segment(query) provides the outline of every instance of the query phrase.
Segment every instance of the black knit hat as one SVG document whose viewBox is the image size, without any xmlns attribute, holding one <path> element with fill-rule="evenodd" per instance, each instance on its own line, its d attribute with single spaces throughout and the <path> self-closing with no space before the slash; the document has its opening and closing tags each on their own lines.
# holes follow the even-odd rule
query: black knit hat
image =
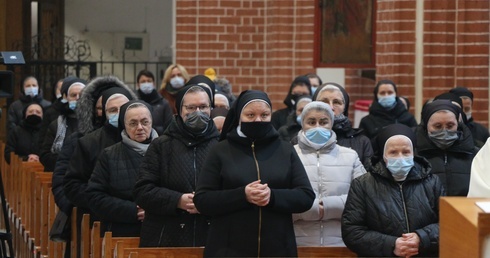
<svg viewBox="0 0 490 258">
<path fill-rule="evenodd" d="M 467 88 L 462 86 L 458 86 L 458 87 L 451 89 L 449 92 L 454 94 L 460 97 L 469 97 L 473 102 L 473 97 L 474 97 L 472 92 Z"/>
<path fill-rule="evenodd" d="M 429 120 L 432 115 L 436 112 L 442 110 L 447 110 L 455 114 L 457 120 L 459 119 L 461 111 L 461 108 L 458 107 L 448 99 L 438 99 L 426 104 L 423 108 L 422 113 L 422 120 L 426 129 Z"/>
<path fill-rule="evenodd" d="M 225 120 L 220 137 L 220 141 L 226 139 L 228 133 L 235 129 L 239 125 L 240 117 L 242 110 L 250 101 L 255 100 L 262 100 L 266 102 L 272 109 L 272 105 L 268 95 L 264 92 L 256 90 L 246 90 L 241 93 L 237 99 L 233 104 L 228 113 Z"/>
</svg>

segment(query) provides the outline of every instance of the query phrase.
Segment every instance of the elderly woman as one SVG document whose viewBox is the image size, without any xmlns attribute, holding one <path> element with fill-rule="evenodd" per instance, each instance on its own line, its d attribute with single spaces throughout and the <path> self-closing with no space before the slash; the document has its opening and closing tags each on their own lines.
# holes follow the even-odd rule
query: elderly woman
<svg viewBox="0 0 490 258">
<path fill-rule="evenodd" d="M 397 256 L 410 257 L 416 255 L 425 256 L 437 256 L 439 243 L 439 197 L 445 194 L 442 184 L 438 177 L 431 174 L 431 166 L 427 160 L 414 154 L 415 136 L 409 127 L 399 124 L 388 126 L 380 131 L 376 140 L 378 149 L 374 156 L 365 164 L 368 173 L 353 180 L 349 192 L 342 217 L 342 237 L 347 247 L 361 256 Z"/>
<path fill-rule="evenodd" d="M 344 87 L 335 83 L 329 82 L 320 86 L 313 96 L 313 100 L 324 102 L 330 106 L 334 114 L 333 130 L 337 136 L 337 144 L 355 150 L 357 153 L 361 162 L 363 162 L 374 154 L 370 139 L 365 136 L 362 129 L 353 128 L 351 122 L 348 117 L 348 113 L 350 98 Z"/>
<path fill-rule="evenodd" d="M 342 240 L 340 220 L 349 189 L 352 180 L 366 173 L 364 168 L 359 159 L 357 153 L 353 150 L 336 144 L 336 134 L 332 130 L 334 114 L 330 106 L 322 102 L 314 101 L 305 106 L 301 115 L 302 129 L 298 135 L 298 143 L 295 148 L 306 170 L 316 196 L 313 206 L 308 211 L 294 216 L 294 225 L 297 244 L 301 246 L 345 246 Z"/>
<path fill-rule="evenodd" d="M 249 90 L 241 93 L 228 114 L 221 135 L 221 140 L 209 153 L 198 181 L 198 185 L 194 199 L 196 207 L 202 214 L 211 216 L 211 221 L 208 238 L 204 253 L 205 257 L 238 257 L 297 256 L 297 251 L 292 219 L 292 214 L 306 211 L 310 208 L 314 199 L 314 194 L 303 166 L 292 145 L 279 139 L 276 131 L 271 124 L 271 103 L 266 93 L 259 91 Z"/>
<path fill-rule="evenodd" d="M 101 236 L 106 231 L 112 231 L 113 236 L 140 236 L 141 221 L 144 219 L 144 211 L 135 204 L 132 193 L 136 180 L 138 169 L 150 143 L 154 139 L 158 137 L 157 133 L 152 127 L 151 106 L 145 102 L 137 100 L 133 100 L 121 106 L 119 114 L 119 127 L 121 130 L 122 141 L 104 149 L 99 158 L 87 186 L 87 193 L 90 197 L 91 209 L 102 221 Z"/>
<path fill-rule="evenodd" d="M 469 187 L 471 166 L 473 159 L 477 152 L 470 130 L 460 121 L 461 108 L 449 100 L 439 99 L 425 105 L 422 111 L 422 122 L 417 128 L 417 146 L 418 154 L 428 159 L 432 166 L 432 173 L 440 177 L 448 196 L 466 196 L 468 192 Z"/>
<path fill-rule="evenodd" d="M 206 239 L 209 223 L 208 218 L 200 214 L 194 205 L 194 195 L 197 179 L 203 168 L 204 159 L 213 145 L 217 143 L 219 134 L 213 122 L 210 117 L 210 113 L 214 91 L 210 91 L 207 86 L 190 84 L 183 88 L 177 93 L 176 106 L 178 113 L 174 118 L 164 134 L 152 143 L 139 170 L 137 182 L 134 189 L 136 203 L 145 210 L 145 219 L 142 224 L 140 247 L 183 247 L 204 246 Z"/>
</svg>

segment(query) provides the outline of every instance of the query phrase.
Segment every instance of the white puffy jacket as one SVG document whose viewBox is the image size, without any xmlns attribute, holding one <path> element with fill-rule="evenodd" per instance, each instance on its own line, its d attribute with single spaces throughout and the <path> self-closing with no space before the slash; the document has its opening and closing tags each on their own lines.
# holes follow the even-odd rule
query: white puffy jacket
<svg viewBox="0 0 490 258">
<path fill-rule="evenodd" d="M 298 143 L 295 148 L 305 168 L 316 196 L 316 198 L 310 210 L 293 216 L 297 245 L 300 246 L 345 246 L 341 236 L 341 218 L 349 189 L 352 180 L 366 172 L 358 157 L 357 152 L 351 149 L 336 144 L 336 136 L 333 130 L 331 137 L 324 146 L 317 150 L 311 142 L 307 140 L 302 129 L 298 134 Z M 320 220 L 319 202 L 323 202 L 324 215 Z"/>
</svg>

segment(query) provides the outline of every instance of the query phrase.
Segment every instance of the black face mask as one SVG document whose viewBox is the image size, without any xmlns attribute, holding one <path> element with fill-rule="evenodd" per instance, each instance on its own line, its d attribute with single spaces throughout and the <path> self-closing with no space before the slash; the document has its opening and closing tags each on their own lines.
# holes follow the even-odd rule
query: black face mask
<svg viewBox="0 0 490 258">
<path fill-rule="evenodd" d="M 208 127 L 209 123 L 211 120 L 210 116 L 206 113 L 199 111 L 195 111 L 195 112 L 188 114 L 187 117 L 186 121 L 184 123 L 185 126 L 188 131 L 193 134 L 199 134 L 205 132 Z"/>
<path fill-rule="evenodd" d="M 30 126 L 35 126 L 39 125 L 42 121 L 42 118 L 36 115 L 30 115 L 25 118 L 25 123 Z"/>
<path fill-rule="evenodd" d="M 265 137 L 269 132 L 272 128 L 272 126 L 271 122 L 242 122 L 239 130 L 249 138 L 253 140 L 261 139 Z"/>
</svg>

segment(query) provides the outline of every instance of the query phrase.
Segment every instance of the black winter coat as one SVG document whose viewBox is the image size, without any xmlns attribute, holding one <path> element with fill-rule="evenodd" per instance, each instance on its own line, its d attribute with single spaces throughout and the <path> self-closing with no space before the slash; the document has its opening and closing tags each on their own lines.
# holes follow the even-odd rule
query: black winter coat
<svg viewBox="0 0 490 258">
<path fill-rule="evenodd" d="M 137 214 L 137 206 L 134 200 L 132 192 L 136 181 L 138 169 L 143 158 L 141 154 L 122 142 L 119 142 L 103 150 L 99 158 L 89 181 L 87 189 L 87 193 L 90 197 L 91 209 L 101 220 L 102 224 L 101 231 L 101 237 L 107 231 L 112 231 L 113 236 L 140 236 L 141 223 L 138 219 Z"/>
<path fill-rule="evenodd" d="M 466 125 L 470 130 L 476 147 L 480 148 L 485 144 L 487 140 L 490 136 L 489 130 L 484 126 L 481 124 L 474 121 L 471 117 L 466 124 Z"/>
<path fill-rule="evenodd" d="M 39 94 L 33 98 L 30 96 L 21 95 L 18 100 L 14 101 L 8 108 L 7 127 L 8 131 L 13 130 L 23 119 L 23 111 L 25 107 L 29 104 L 34 102 L 39 104 L 45 109 L 51 105 L 51 102 L 46 100 L 42 98 L 42 90 Z"/>
<path fill-rule="evenodd" d="M 183 194 L 195 192 L 197 178 L 203 167 L 204 160 L 210 149 L 218 140 L 218 133 L 213 122 L 204 135 L 196 138 L 188 134 L 183 128 L 181 117 L 175 116 L 165 133 L 150 144 L 139 170 L 137 182 L 134 191 L 136 202 L 145 212 L 145 218 L 142 224 L 140 246 L 145 247 L 179 247 L 204 246 L 208 229 L 208 218 L 200 214 L 191 214 L 184 210 L 177 208 L 180 199 Z"/>
<path fill-rule="evenodd" d="M 377 136 L 379 130 L 391 124 L 403 124 L 409 127 L 416 127 L 417 123 L 413 115 L 409 113 L 403 103 L 397 99 L 396 105 L 391 109 L 387 109 L 381 106 L 377 101 L 373 101 L 369 109 L 369 115 L 362 118 L 359 127 L 368 138 L 372 140 Z"/>
<path fill-rule="evenodd" d="M 21 157 L 25 162 L 28 158 L 28 154 L 34 154 L 39 155 L 39 149 L 40 126 L 33 127 L 25 124 L 23 120 L 20 125 L 15 127 L 10 133 L 9 131 L 7 142 L 5 146 L 5 150 L 4 157 L 8 164 L 10 164 L 10 153 L 12 152 Z"/>
<path fill-rule="evenodd" d="M 44 171 L 48 171 L 50 172 L 54 171 L 56 163 L 58 157 L 58 153 L 53 153 L 51 150 L 52 147 L 57 134 L 58 126 L 58 119 L 54 119 L 49 126 L 44 136 L 44 140 L 41 146 L 40 151 L 40 161 L 44 167 Z M 64 116 L 66 119 L 66 127 L 65 138 L 77 131 L 78 125 L 78 121 L 74 112 L 70 110 L 71 112 L 64 110 Z M 68 109 L 68 107 L 65 108 Z"/>
<path fill-rule="evenodd" d="M 343 122 L 339 123 L 335 122 L 332 129 L 333 129 L 337 136 L 337 144 L 344 147 L 350 148 L 356 151 L 358 155 L 361 162 L 363 163 L 373 155 L 373 148 L 370 139 L 365 136 L 362 129 L 354 129 L 349 119 L 345 119 Z"/>
<path fill-rule="evenodd" d="M 121 137 L 119 130 L 111 125 L 106 123 L 104 126 L 78 139 L 77 145 L 69 163 L 68 169 L 63 180 L 64 186 L 64 191 L 68 199 L 76 206 L 83 209 L 90 210 L 91 205 L 89 201 L 89 197 L 86 192 L 86 187 L 95 166 L 98 157 L 102 150 L 120 141 Z"/>
<path fill-rule="evenodd" d="M 428 136 L 425 126 L 421 125 L 418 126 L 416 131 L 417 139 L 417 150 L 419 155 L 424 157 L 432 164 L 432 173 L 440 178 L 443 184 L 448 196 L 467 196 L 469 186 L 471 167 L 472 161 L 478 150 L 474 145 L 473 139 L 469 130 L 466 126 L 460 123 L 459 127 L 462 132 L 462 136 L 452 146 L 445 150 L 443 150 L 434 145 Z"/>
<path fill-rule="evenodd" d="M 237 256 L 242 257 L 297 256 L 297 250 L 292 218 L 292 213 L 299 213 L 309 210 L 313 203 L 315 196 L 303 165 L 295 150 L 291 144 L 278 139 L 277 132 L 273 129 L 263 140 L 258 140 L 253 143 L 249 139 L 238 136 L 236 130 L 232 130 L 228 135 L 226 140 L 219 142 L 210 152 L 204 166 L 198 182 L 198 186 L 194 200 L 196 207 L 202 214 L 211 216 L 211 223 L 204 253 L 204 257 L 228 257 Z M 271 190 L 271 195 L 269 204 L 263 207 L 256 206 L 247 201 L 245 190 L 246 185 L 260 178 L 262 183 L 267 183 Z"/>
<path fill-rule="evenodd" d="M 369 172 L 352 181 L 341 220 L 342 230 L 342 237 L 347 247 L 360 256 L 394 256 L 395 241 L 405 233 L 416 232 L 420 239 L 419 252 L 418 257 L 438 256 L 439 238 L 439 197 L 446 195 L 440 179 L 430 173 L 431 167 L 429 162 L 422 157 L 414 156 L 415 165 L 409 173 L 405 181 L 401 182 L 395 182 L 383 161 L 377 162 L 373 157 L 366 167 Z"/>
<path fill-rule="evenodd" d="M 59 155 L 53 172 L 52 183 L 52 190 L 54 197 L 56 205 L 64 212 L 69 215 L 71 214 L 73 206 L 72 202 L 65 195 L 63 187 L 64 187 L 63 183 L 64 177 L 68 168 L 70 160 L 75 150 L 78 139 L 84 135 L 78 132 L 76 132 L 66 137 L 61 151 Z"/>
<path fill-rule="evenodd" d="M 279 137 L 282 140 L 289 142 L 291 142 L 291 140 L 297 136 L 298 132 L 302 129 L 301 125 L 297 123 L 296 119 L 297 117 L 295 113 L 293 113 L 288 116 L 286 125 L 281 126 L 278 131 Z"/>
<path fill-rule="evenodd" d="M 52 105 L 46 108 L 43 113 L 43 120 L 41 124 L 41 129 L 40 133 L 41 137 L 39 144 L 39 146 L 42 146 L 44 142 L 44 138 L 50 125 L 52 121 L 56 120 L 60 114 L 62 107 L 66 104 L 61 102 L 61 98 L 57 98 L 52 104 Z"/>
<path fill-rule="evenodd" d="M 162 135 L 168 126 L 172 122 L 173 113 L 168 101 L 161 96 L 155 89 L 149 94 L 145 94 L 138 90 L 138 95 L 140 99 L 150 104 L 152 107 L 153 128 L 157 131 L 158 135 Z"/>
</svg>

